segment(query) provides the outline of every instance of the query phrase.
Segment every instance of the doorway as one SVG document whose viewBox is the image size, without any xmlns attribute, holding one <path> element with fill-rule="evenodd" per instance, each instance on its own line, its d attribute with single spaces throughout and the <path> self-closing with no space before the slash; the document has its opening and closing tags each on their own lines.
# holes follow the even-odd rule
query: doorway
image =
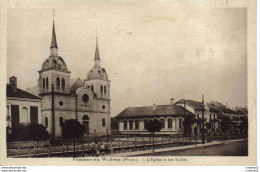
<svg viewBox="0 0 260 172">
<path fill-rule="evenodd" d="M 89 117 L 86 115 L 85 114 L 82 118 L 82 123 L 85 127 L 85 132 L 84 133 L 88 135 L 89 133 Z"/>
</svg>

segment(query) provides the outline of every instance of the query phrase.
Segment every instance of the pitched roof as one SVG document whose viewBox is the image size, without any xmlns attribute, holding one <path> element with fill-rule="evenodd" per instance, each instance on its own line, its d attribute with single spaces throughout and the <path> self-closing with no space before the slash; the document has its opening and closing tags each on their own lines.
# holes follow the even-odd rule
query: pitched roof
<svg viewBox="0 0 260 172">
<path fill-rule="evenodd" d="M 32 94 L 29 93 L 18 88 L 15 90 L 17 91 L 13 90 L 13 89 L 10 84 L 7 84 L 6 89 L 6 96 L 9 97 L 20 98 L 35 99 L 41 100 L 41 98 Z"/>
<path fill-rule="evenodd" d="M 215 107 L 210 106 L 209 109 L 210 112 L 219 113 L 220 113 L 222 112 Z"/>
<path fill-rule="evenodd" d="M 75 94 L 77 89 L 84 86 L 84 83 L 79 77 L 77 78 L 70 79 L 70 93 Z"/>
<path fill-rule="evenodd" d="M 178 101 L 174 104 L 183 103 L 184 103 L 184 101 L 186 102 L 185 103 L 190 105 L 196 110 L 203 110 L 203 107 L 202 102 L 200 102 L 192 100 L 186 100 L 183 99 Z M 205 108 L 204 109 L 205 111 Z"/>
<path fill-rule="evenodd" d="M 222 104 L 219 104 L 217 107 L 225 113 L 236 113 L 234 111 Z"/>
<path fill-rule="evenodd" d="M 117 118 L 128 117 L 133 117 L 150 116 L 156 116 L 173 115 L 184 115 L 184 110 L 185 112 L 185 116 L 195 115 L 189 111 L 184 109 L 182 106 L 174 105 L 156 105 L 155 111 L 154 109 L 153 111 L 153 106 L 137 107 L 130 107 L 125 109 L 120 113 L 116 116 Z"/>
<path fill-rule="evenodd" d="M 247 115 L 248 113 L 246 108 L 239 108 L 236 110 L 236 114 L 242 114 Z"/>
<path fill-rule="evenodd" d="M 36 96 L 38 96 L 40 92 L 40 87 L 38 86 L 33 86 L 35 87 L 30 87 L 25 90 L 23 91 L 25 91 Z"/>
<path fill-rule="evenodd" d="M 235 112 L 226 106 L 218 102 L 214 104 L 215 103 L 212 103 L 209 104 L 211 109 L 212 108 L 213 108 L 218 111 L 222 113 L 222 112 L 227 113 L 233 113 L 234 115 Z"/>
</svg>

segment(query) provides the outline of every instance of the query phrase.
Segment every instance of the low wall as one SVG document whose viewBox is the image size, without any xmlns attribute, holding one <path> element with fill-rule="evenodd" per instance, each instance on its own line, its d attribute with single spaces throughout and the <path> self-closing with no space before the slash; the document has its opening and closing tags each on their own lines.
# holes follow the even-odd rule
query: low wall
<svg viewBox="0 0 260 172">
<path fill-rule="evenodd" d="M 27 141 L 11 142 L 7 142 L 7 146 L 8 150 L 10 148 L 27 147 L 32 147 L 36 146 L 40 147 L 49 145 L 49 140 L 45 140 L 43 141 Z"/>
</svg>

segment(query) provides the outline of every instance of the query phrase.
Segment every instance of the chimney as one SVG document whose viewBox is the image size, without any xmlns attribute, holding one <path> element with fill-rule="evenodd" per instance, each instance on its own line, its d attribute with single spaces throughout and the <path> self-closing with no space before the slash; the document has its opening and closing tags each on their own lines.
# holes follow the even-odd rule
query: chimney
<svg viewBox="0 0 260 172">
<path fill-rule="evenodd" d="M 226 106 L 228 109 L 228 102 L 226 102 Z"/>
<path fill-rule="evenodd" d="M 153 111 L 157 110 L 156 109 L 156 106 L 154 102 L 153 107 Z"/>
<path fill-rule="evenodd" d="M 174 103 L 174 98 L 171 98 L 170 101 L 170 105 L 173 105 Z"/>
<path fill-rule="evenodd" d="M 13 91 L 17 91 L 17 78 L 14 76 L 13 76 L 9 78 L 9 82 L 11 87 L 12 87 Z"/>
</svg>

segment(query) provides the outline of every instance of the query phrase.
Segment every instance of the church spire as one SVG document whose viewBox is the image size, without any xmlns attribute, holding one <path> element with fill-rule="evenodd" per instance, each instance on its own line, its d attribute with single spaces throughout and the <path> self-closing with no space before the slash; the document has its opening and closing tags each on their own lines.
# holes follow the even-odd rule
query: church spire
<svg viewBox="0 0 260 172">
<path fill-rule="evenodd" d="M 58 49 L 56 37 L 55 28 L 54 21 L 53 19 L 53 24 L 52 35 L 51 46 L 50 47 L 51 51 L 51 55 L 57 56 L 58 54 Z"/>
<path fill-rule="evenodd" d="M 95 56 L 95 60 L 100 60 L 99 52 L 98 45 L 98 38 L 96 36 L 96 47 Z"/>
<path fill-rule="evenodd" d="M 95 67 L 100 67 L 100 59 L 98 45 L 98 39 L 96 36 L 96 48 L 94 61 L 95 63 Z"/>
<path fill-rule="evenodd" d="M 55 27 L 54 22 L 53 20 L 53 25 L 52 36 L 51 47 L 49 48 L 58 48 L 56 38 Z"/>
</svg>

